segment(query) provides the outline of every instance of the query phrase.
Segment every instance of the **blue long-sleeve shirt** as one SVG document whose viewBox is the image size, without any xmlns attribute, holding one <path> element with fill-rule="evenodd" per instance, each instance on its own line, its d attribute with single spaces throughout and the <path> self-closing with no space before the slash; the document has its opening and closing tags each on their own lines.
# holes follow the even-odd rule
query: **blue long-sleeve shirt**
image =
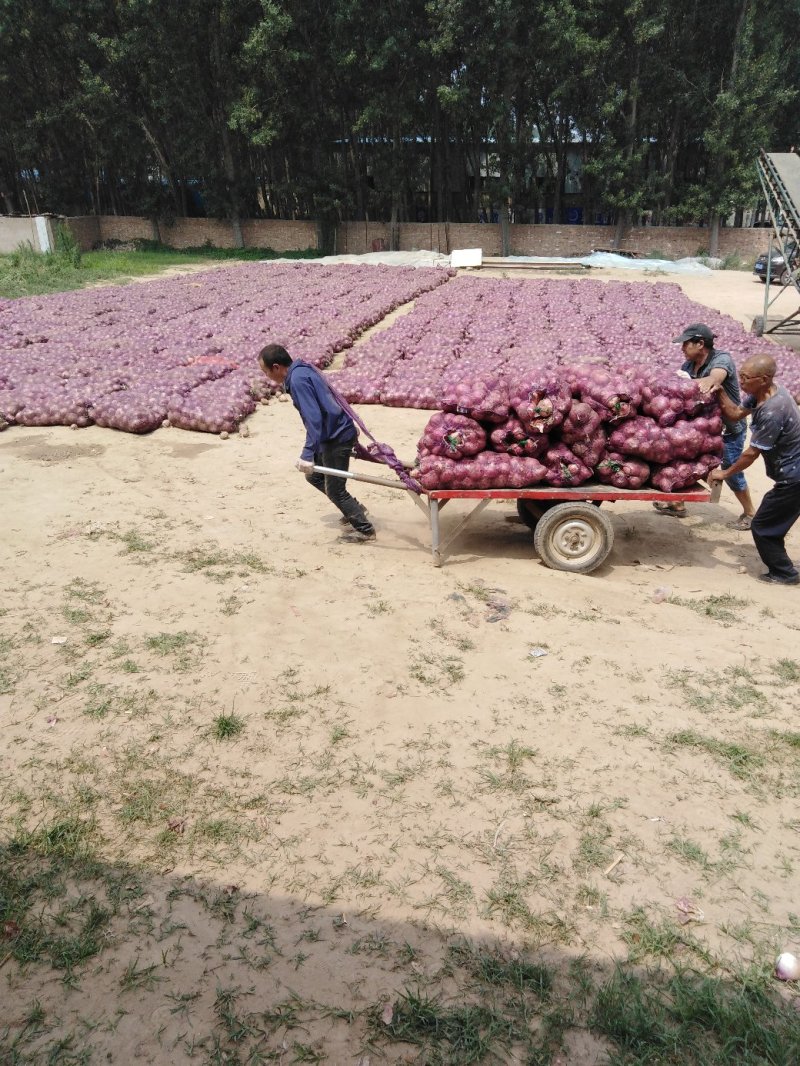
<svg viewBox="0 0 800 1066">
<path fill-rule="evenodd" d="M 305 460 L 313 460 L 324 444 L 330 441 L 343 441 L 356 436 L 356 429 L 352 420 L 343 410 L 332 394 L 323 376 L 312 366 L 302 360 L 295 360 L 291 363 L 284 385 L 306 428 L 306 440 L 301 456 Z"/>
</svg>

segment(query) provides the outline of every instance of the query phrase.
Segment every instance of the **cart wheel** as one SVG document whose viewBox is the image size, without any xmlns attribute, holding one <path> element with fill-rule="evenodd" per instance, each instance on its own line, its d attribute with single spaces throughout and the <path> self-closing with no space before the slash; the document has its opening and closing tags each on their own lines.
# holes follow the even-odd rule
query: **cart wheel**
<svg viewBox="0 0 800 1066">
<path fill-rule="evenodd" d="M 517 500 L 517 509 L 520 520 L 531 530 L 535 530 L 539 520 L 546 512 L 559 504 L 559 500 L 545 500 L 525 498 Z M 593 500 L 592 505 L 600 508 L 602 500 Z"/>
<path fill-rule="evenodd" d="M 529 529 L 534 530 L 544 513 L 556 505 L 559 501 L 528 499 L 517 499 L 517 510 L 519 518 Z"/>
<path fill-rule="evenodd" d="M 751 332 L 760 338 L 763 335 L 765 322 L 764 316 L 759 315 L 754 318 L 751 327 Z"/>
<path fill-rule="evenodd" d="M 587 573 L 597 568 L 608 557 L 613 545 L 613 528 L 610 518 L 598 508 L 589 503 L 562 503 L 551 509 L 539 520 L 534 531 L 534 546 L 542 561 L 550 568 L 576 573 Z"/>
</svg>

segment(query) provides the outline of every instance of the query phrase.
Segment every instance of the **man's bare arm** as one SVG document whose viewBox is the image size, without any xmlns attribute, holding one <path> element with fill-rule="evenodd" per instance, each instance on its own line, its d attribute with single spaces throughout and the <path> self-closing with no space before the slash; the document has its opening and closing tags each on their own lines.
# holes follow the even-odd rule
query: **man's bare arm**
<svg viewBox="0 0 800 1066">
<path fill-rule="evenodd" d="M 728 421 L 735 422 L 740 421 L 748 417 L 752 412 L 748 409 L 734 403 L 721 387 L 718 387 L 716 392 L 723 414 Z"/>
</svg>

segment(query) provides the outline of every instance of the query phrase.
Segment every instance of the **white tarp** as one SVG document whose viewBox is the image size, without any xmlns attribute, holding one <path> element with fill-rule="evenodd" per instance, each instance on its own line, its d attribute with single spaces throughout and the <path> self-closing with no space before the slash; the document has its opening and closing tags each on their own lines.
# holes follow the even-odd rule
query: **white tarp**
<svg viewBox="0 0 800 1066">
<path fill-rule="evenodd" d="M 633 259 L 613 253 L 597 252 L 581 257 L 552 257 L 518 256 L 508 257 L 509 266 L 516 262 L 547 262 L 585 265 L 596 268 L 608 268 L 645 271 L 659 271 L 668 273 L 702 275 L 710 275 L 714 272 L 698 258 L 688 258 L 676 261 L 653 259 Z"/>
<path fill-rule="evenodd" d="M 598 252 L 582 257 L 570 257 L 510 256 L 505 261 L 511 269 L 515 263 L 549 263 L 569 265 L 586 265 L 593 268 L 609 268 L 629 270 L 710 276 L 714 272 L 699 259 L 691 258 L 675 261 L 652 259 L 632 259 L 612 253 Z M 441 267 L 448 268 L 452 265 L 450 256 L 423 250 L 424 251 L 373 252 L 357 255 L 328 256 L 304 262 L 332 265 L 343 263 L 358 264 L 380 264 L 415 267 Z M 276 261 L 295 262 L 299 260 L 265 260 L 265 262 Z"/>
</svg>

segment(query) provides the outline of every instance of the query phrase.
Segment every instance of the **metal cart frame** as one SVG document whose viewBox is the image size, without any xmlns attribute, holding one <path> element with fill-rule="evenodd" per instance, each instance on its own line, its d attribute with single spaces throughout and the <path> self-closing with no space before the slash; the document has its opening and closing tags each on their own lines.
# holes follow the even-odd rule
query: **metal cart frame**
<svg viewBox="0 0 800 1066">
<path fill-rule="evenodd" d="M 521 519 L 533 530 L 535 549 L 544 563 L 551 568 L 576 573 L 589 573 L 603 563 L 613 547 L 614 531 L 608 515 L 600 510 L 600 503 L 643 501 L 672 503 L 679 502 L 717 502 L 722 486 L 718 482 L 711 488 L 698 485 L 685 491 L 665 492 L 653 488 L 621 489 L 590 482 L 574 488 L 542 487 L 476 490 L 431 490 L 420 496 L 398 481 L 315 465 L 314 471 L 324 475 L 340 477 L 400 490 L 407 493 L 427 518 L 430 527 L 432 562 L 440 568 L 450 553 L 452 546 L 469 524 L 493 501 L 515 501 Z M 474 501 L 474 505 L 443 541 L 439 514 L 447 503 L 456 499 Z"/>
</svg>

